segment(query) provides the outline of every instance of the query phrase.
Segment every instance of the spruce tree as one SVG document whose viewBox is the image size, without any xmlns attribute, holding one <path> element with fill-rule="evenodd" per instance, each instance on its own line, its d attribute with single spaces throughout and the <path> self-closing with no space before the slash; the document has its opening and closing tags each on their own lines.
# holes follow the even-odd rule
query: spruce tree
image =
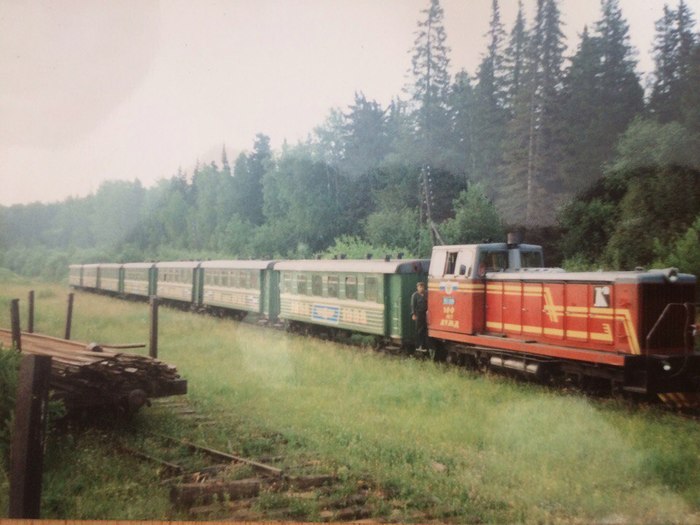
<svg viewBox="0 0 700 525">
<path fill-rule="evenodd" d="M 447 123 L 446 103 L 450 85 L 449 62 L 449 48 L 446 43 L 446 34 L 443 23 L 444 12 L 438 0 L 430 0 L 430 6 L 421 12 L 425 18 L 419 22 L 412 52 L 412 67 L 410 71 L 414 82 L 407 88 L 415 108 L 416 125 L 418 142 L 425 163 L 429 163 L 431 158 L 435 157 Z"/>
<path fill-rule="evenodd" d="M 504 151 L 502 174 L 504 178 L 503 190 L 499 200 L 500 207 L 509 223 L 530 226 L 550 225 L 554 220 L 556 206 L 561 198 L 561 166 L 563 154 L 560 96 L 563 77 L 562 70 L 564 42 L 557 0 L 538 0 L 537 11 L 528 45 L 523 82 L 514 102 L 514 116 L 509 123 Z"/>
<path fill-rule="evenodd" d="M 483 181 L 486 187 L 492 187 L 496 185 L 493 176 L 501 160 L 502 145 L 507 119 L 507 113 L 504 108 L 505 90 L 504 84 L 505 80 L 504 57 L 503 52 L 505 33 L 500 18 L 499 4 L 497 0 L 492 0 L 492 13 L 489 30 L 487 34 L 489 41 L 487 54 L 483 58 L 477 73 L 477 84 L 474 90 L 475 101 L 473 122 L 474 130 L 474 169 L 472 175 L 474 181 Z"/>
<path fill-rule="evenodd" d="M 692 13 L 683 0 L 679 0 L 678 8 L 674 10 L 664 5 L 663 15 L 656 23 L 656 31 L 654 49 L 655 66 L 653 88 L 648 108 L 651 114 L 661 123 L 683 120 L 681 105 L 683 97 L 687 95 L 689 91 L 696 90 L 697 86 L 691 84 L 689 78 L 691 71 L 691 56 L 697 37 L 693 31 L 694 22 Z"/>
<path fill-rule="evenodd" d="M 455 76 L 455 80 L 450 91 L 449 102 L 450 128 L 450 140 L 448 144 L 450 161 L 447 166 L 453 173 L 464 175 L 464 183 L 475 179 L 476 164 L 474 111 L 475 101 L 474 91 L 469 76 L 466 71 L 462 70 Z"/>
<path fill-rule="evenodd" d="M 522 86 L 524 72 L 527 41 L 528 36 L 526 30 L 525 21 L 523 10 L 522 0 L 518 0 L 518 12 L 512 30 L 510 34 L 509 43 L 504 53 L 504 63 L 503 63 L 505 75 L 504 82 L 504 106 L 512 113 L 516 96 Z"/>
<path fill-rule="evenodd" d="M 602 16 L 595 26 L 595 33 L 591 37 L 585 29 L 579 47 L 567 71 L 564 88 L 563 107 L 566 122 L 567 152 L 564 187 L 567 192 L 574 193 L 586 187 L 602 175 L 604 163 L 611 159 L 617 139 L 627 128 L 629 124 L 643 109 L 643 92 L 635 71 L 636 64 L 629 41 L 627 24 L 623 18 L 617 0 L 602 0 Z"/>
</svg>

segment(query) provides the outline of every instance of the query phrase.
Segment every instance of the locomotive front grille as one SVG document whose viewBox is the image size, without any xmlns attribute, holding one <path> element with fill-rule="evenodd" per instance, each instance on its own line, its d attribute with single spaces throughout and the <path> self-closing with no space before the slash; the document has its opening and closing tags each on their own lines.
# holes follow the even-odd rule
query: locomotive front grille
<svg viewBox="0 0 700 525">
<path fill-rule="evenodd" d="M 660 350 L 667 350 L 676 349 L 681 351 L 689 345 L 691 340 L 688 336 L 689 324 L 694 323 L 694 302 L 695 288 L 694 284 L 664 283 L 645 283 L 641 285 L 640 299 L 641 319 L 640 344 L 652 354 Z M 669 304 L 673 304 L 664 314 L 648 342 L 647 337 Z M 688 310 L 682 305 L 686 303 L 692 303 Z"/>
</svg>

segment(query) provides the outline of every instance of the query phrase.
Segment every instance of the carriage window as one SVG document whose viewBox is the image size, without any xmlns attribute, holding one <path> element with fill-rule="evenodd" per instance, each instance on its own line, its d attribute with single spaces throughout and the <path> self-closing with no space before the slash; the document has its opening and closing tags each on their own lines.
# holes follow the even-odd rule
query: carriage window
<svg viewBox="0 0 700 525">
<path fill-rule="evenodd" d="M 297 277 L 297 293 L 300 294 L 307 294 L 307 276 L 303 274 L 299 274 Z"/>
<path fill-rule="evenodd" d="M 292 290 L 292 278 L 291 274 L 284 273 L 283 276 L 282 287 L 282 291 L 285 292 L 291 292 Z"/>
<path fill-rule="evenodd" d="M 365 300 L 370 301 L 378 302 L 379 296 L 379 288 L 378 281 L 376 277 L 365 277 Z"/>
<path fill-rule="evenodd" d="M 357 278 L 354 276 L 349 276 L 345 278 L 345 295 L 347 299 L 357 299 Z"/>
<path fill-rule="evenodd" d="M 255 288 L 255 289 L 259 288 L 259 273 L 256 271 L 251 271 L 250 274 L 250 281 L 249 283 L 251 288 Z"/>
<path fill-rule="evenodd" d="M 241 271 L 240 274 L 240 287 L 243 288 L 249 288 L 250 286 L 250 277 L 249 273 L 245 271 Z"/>
<path fill-rule="evenodd" d="M 458 252 L 448 252 L 447 255 L 445 268 L 444 275 L 456 275 L 456 264 Z"/>
<path fill-rule="evenodd" d="M 328 276 L 328 297 L 338 297 L 339 280 L 338 276 Z"/>
<path fill-rule="evenodd" d="M 312 275 L 312 295 L 318 296 L 322 296 L 323 295 L 322 290 L 322 276 L 320 275 Z"/>
</svg>

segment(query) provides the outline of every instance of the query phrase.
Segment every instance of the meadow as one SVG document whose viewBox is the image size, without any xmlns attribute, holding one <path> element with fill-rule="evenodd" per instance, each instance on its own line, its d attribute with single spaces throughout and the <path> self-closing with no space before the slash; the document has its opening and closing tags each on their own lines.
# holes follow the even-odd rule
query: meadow
<svg viewBox="0 0 700 525">
<path fill-rule="evenodd" d="M 588 398 L 579 392 L 557 390 L 493 374 L 486 374 L 290 334 L 249 323 L 163 308 L 160 313 L 160 359 L 175 365 L 189 383 L 188 405 L 216 420 L 214 426 L 186 423 L 162 406 L 142 409 L 132 420 L 86 425 L 72 424 L 54 427 L 48 440 L 42 518 L 105 519 L 185 519 L 169 505 L 167 490 L 159 484 L 160 474 L 154 465 L 115 453 L 115 441 L 138 442 L 145 431 L 158 430 L 252 458 L 279 456 L 281 468 L 292 469 L 304 464 L 339 477 L 335 492 L 350 494 L 360 485 L 368 487 L 367 517 L 380 522 L 523 523 L 700 523 L 700 424 L 660 408 L 636 404 L 624 400 Z M 80 292 L 75 297 L 73 339 L 111 343 L 145 342 L 148 338 L 148 305 Z M 0 287 L 0 326 L 9 327 L 9 299 L 20 297 L 24 316 L 28 290 L 36 290 L 36 331 L 58 336 L 62 335 L 68 286 L 29 282 L 3 274 Z M 260 495 L 253 509 L 259 519 L 323 520 L 322 504 L 312 497 L 268 493 Z M 0 503 L 6 509 L 7 475 L 2 471 Z"/>
</svg>

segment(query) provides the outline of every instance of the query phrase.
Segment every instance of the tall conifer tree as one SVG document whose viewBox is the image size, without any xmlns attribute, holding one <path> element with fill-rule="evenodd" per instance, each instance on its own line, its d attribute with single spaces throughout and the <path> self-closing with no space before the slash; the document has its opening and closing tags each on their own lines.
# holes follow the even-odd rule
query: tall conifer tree
<svg viewBox="0 0 700 525">
<path fill-rule="evenodd" d="M 627 128 L 629 124 L 643 109 L 643 92 L 635 71 L 636 62 L 633 58 L 633 51 L 629 41 L 628 26 L 623 17 L 617 0 L 602 0 L 601 5 L 601 18 L 595 25 L 595 33 L 591 37 L 585 30 L 578 49 L 571 62 L 566 75 L 563 100 L 567 149 L 564 189 L 568 192 L 576 192 L 588 186 L 602 175 L 603 164 L 609 161 L 614 152 L 614 146 L 618 138 Z"/>
<path fill-rule="evenodd" d="M 697 37 L 693 30 L 694 25 L 693 14 L 683 0 L 679 0 L 678 8 L 674 10 L 664 5 L 663 15 L 656 23 L 656 32 L 654 48 L 655 67 L 653 91 L 650 98 L 649 107 L 650 112 L 659 122 L 682 121 L 681 101 L 688 91 L 698 89 L 689 83 L 691 55 Z"/>
<path fill-rule="evenodd" d="M 507 119 L 507 113 L 504 108 L 505 90 L 504 48 L 505 34 L 501 21 L 498 0 L 492 0 L 492 13 L 489 29 L 486 35 L 489 43 L 487 53 L 482 60 L 477 73 L 477 84 L 474 90 L 475 101 L 473 122 L 474 150 L 474 163 L 472 177 L 474 181 L 482 181 L 487 188 L 495 186 L 496 182 L 493 177 L 501 160 L 502 145 Z"/>
<path fill-rule="evenodd" d="M 425 18 L 419 22 L 412 52 L 412 67 L 410 71 L 414 82 L 407 87 L 416 110 L 417 137 L 422 150 L 423 162 L 429 163 L 431 158 L 436 156 L 442 133 L 447 129 L 447 120 L 446 103 L 450 85 L 449 62 L 449 48 L 446 43 L 446 34 L 443 23 L 444 12 L 438 0 L 430 0 L 430 6 L 421 12 Z"/>
<path fill-rule="evenodd" d="M 528 36 L 526 31 L 525 20 L 523 10 L 522 0 L 519 0 L 517 16 L 510 34 L 509 42 L 504 54 L 504 69 L 505 73 L 504 86 L 505 107 L 509 109 L 512 115 L 515 98 L 522 86 L 525 64 L 525 60 L 527 41 Z"/>
<path fill-rule="evenodd" d="M 530 35 L 522 87 L 516 96 L 514 104 L 514 115 L 509 124 L 505 146 L 503 170 L 504 179 L 503 192 L 499 200 L 502 211 L 510 223 L 536 227 L 554 222 L 555 206 L 558 202 L 561 183 L 561 162 L 562 156 L 560 95 L 563 76 L 562 72 L 563 54 L 565 47 L 557 0 L 538 0 L 536 17 Z"/>
</svg>

